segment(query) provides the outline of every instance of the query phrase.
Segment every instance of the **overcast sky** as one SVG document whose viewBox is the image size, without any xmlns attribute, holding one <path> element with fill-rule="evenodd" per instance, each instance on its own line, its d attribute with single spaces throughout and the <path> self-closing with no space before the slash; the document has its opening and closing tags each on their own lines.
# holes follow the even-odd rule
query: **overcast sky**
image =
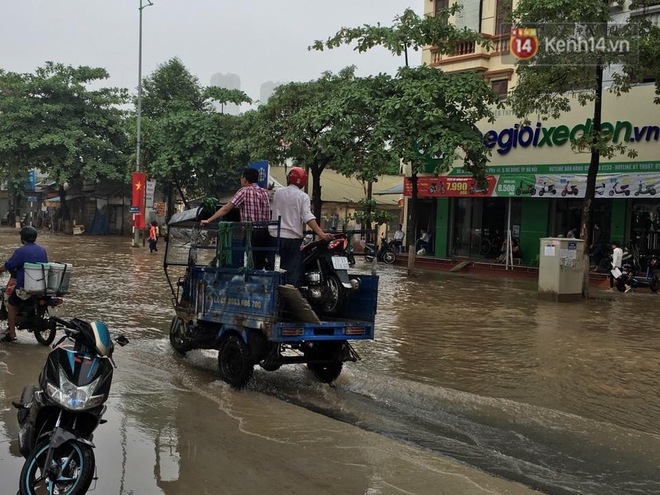
<svg viewBox="0 0 660 495">
<path fill-rule="evenodd" d="M 154 5 L 143 10 L 143 74 L 147 75 L 160 64 L 176 56 L 207 86 L 213 73 L 235 73 L 241 77 L 241 89 L 257 100 L 261 83 L 268 81 L 305 81 L 316 78 L 325 70 L 337 71 L 348 65 L 357 65 L 359 76 L 383 72 L 392 73 L 404 63 L 402 57 L 394 57 L 380 48 L 361 54 L 347 48 L 321 52 L 308 51 L 307 47 L 316 39 L 325 39 L 344 27 L 355 27 L 366 23 L 390 25 L 395 16 L 410 8 L 422 15 L 424 0 L 261 0 L 152 0 Z M 133 92 L 137 86 L 138 54 L 139 0 L 2 0 L 0 23 L 1 69 L 29 73 L 46 61 L 105 67 L 110 73 L 109 85 L 127 87 Z M 421 53 L 412 53 L 410 63 L 421 63 Z"/>
</svg>

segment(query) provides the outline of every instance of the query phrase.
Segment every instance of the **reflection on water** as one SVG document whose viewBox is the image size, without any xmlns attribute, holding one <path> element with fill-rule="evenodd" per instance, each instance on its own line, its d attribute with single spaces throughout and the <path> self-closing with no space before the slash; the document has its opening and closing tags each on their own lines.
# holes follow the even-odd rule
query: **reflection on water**
<svg viewBox="0 0 660 495">
<path fill-rule="evenodd" d="M 108 423 L 97 431 L 97 455 L 106 472 L 118 474 L 119 492 L 182 494 L 192 485 L 204 492 L 204 481 L 218 475 L 218 465 L 229 471 L 245 469 L 232 442 L 243 443 L 232 433 L 236 420 L 240 429 L 287 444 L 289 433 L 267 433 L 273 396 L 388 436 L 443 454 L 550 493 L 660 493 L 660 388 L 656 377 L 660 369 L 660 331 L 656 328 L 658 296 L 649 293 L 619 294 L 578 304 L 556 304 L 537 300 L 533 282 L 455 274 L 422 273 L 411 281 L 398 267 L 380 267 L 380 296 L 375 341 L 356 344 L 363 361 L 347 365 L 335 387 L 317 384 L 303 367 L 285 367 L 271 374 L 257 368 L 251 390 L 237 395 L 218 381 L 214 352 L 194 351 L 184 360 L 174 357 L 166 338 L 172 314 L 170 289 L 162 275 L 162 256 L 129 248 L 130 240 L 113 238 L 43 236 L 51 260 L 73 263 L 72 291 L 59 311 L 61 315 L 104 320 L 114 332 L 124 332 L 133 343 L 119 352 L 118 382 L 109 401 Z M 19 333 L 21 345 L 12 348 L 13 367 L 22 377 L 4 382 L 0 404 L 19 394 L 28 376 L 35 377 L 47 352 L 26 332 Z M 0 441 L 17 436 L 14 411 L 0 410 Z M 6 259 L 16 246 L 14 239 L 4 235 L 0 239 L 0 259 Z M 311 434 L 303 428 L 289 434 L 295 441 L 319 441 L 317 428 Z M 289 469 L 270 460 L 246 474 L 258 477 L 260 470 Z M 12 455 L 0 459 L 19 472 L 22 461 Z M 381 471 L 374 481 L 376 485 L 392 481 Z M 219 411 L 212 420 L 198 411 Z M 29 356 L 24 369 L 19 358 Z M 5 360 L 0 353 L 0 369 Z"/>
</svg>

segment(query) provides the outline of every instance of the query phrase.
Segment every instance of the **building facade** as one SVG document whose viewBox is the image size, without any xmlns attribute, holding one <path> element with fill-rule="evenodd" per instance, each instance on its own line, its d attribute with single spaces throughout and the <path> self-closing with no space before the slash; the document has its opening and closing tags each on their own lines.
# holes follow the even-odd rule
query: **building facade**
<svg viewBox="0 0 660 495">
<path fill-rule="evenodd" d="M 590 130 L 593 106 L 581 107 L 576 98 L 569 111 L 556 120 L 544 120 L 530 115 L 530 125 L 524 125 L 506 109 L 496 111 L 496 123 L 481 122 L 479 126 L 492 153 L 487 174 L 488 186 L 482 189 L 469 177 L 454 170 L 443 176 L 421 175 L 418 182 L 420 200 L 418 226 L 434 233 L 434 256 L 441 257 L 495 258 L 499 255 L 508 229 L 520 244 L 524 263 L 533 264 L 539 257 L 539 238 L 550 236 L 565 236 L 570 229 L 580 226 L 590 155 L 571 150 L 570 139 Z M 603 129 L 611 131 L 613 142 L 622 143 L 638 154 L 633 160 L 621 155 L 610 159 L 602 158 L 596 185 L 596 198 L 593 204 L 593 222 L 598 223 L 606 241 L 635 242 L 643 254 L 660 254 L 660 107 L 653 104 L 654 88 L 653 84 L 639 84 L 620 97 L 605 91 L 603 106 Z M 504 0 L 465 0 L 462 18 L 449 19 L 457 25 L 475 29 L 493 42 L 490 51 L 475 45 L 459 46 L 454 54 L 440 56 L 430 47 L 424 51 L 424 62 L 447 71 L 478 69 L 491 82 L 494 90 L 504 96 L 515 83 L 514 66 L 503 63 L 510 36 L 499 29 L 506 14 Z M 442 1 L 425 2 L 427 13 L 448 4 Z M 404 193 L 410 197 L 409 179 L 405 179 Z"/>
</svg>

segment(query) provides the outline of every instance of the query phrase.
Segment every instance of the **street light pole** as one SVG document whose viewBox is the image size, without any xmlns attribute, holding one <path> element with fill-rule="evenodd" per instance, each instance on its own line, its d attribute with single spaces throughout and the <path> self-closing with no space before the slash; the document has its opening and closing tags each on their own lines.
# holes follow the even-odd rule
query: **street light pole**
<svg viewBox="0 0 660 495">
<path fill-rule="evenodd" d="M 141 164 L 141 124 L 142 102 L 142 27 L 143 9 L 154 4 L 150 0 L 146 0 L 147 4 L 143 5 L 143 0 L 140 0 L 139 15 L 139 50 L 138 73 L 138 97 L 137 120 L 137 147 L 136 168 L 136 172 L 140 172 Z M 135 213 L 133 216 L 133 226 L 134 232 L 133 247 L 139 247 L 139 231 L 135 225 Z M 146 211 L 141 211 L 140 215 L 146 215 Z M 144 210 L 144 204 L 142 204 L 140 209 Z"/>
</svg>

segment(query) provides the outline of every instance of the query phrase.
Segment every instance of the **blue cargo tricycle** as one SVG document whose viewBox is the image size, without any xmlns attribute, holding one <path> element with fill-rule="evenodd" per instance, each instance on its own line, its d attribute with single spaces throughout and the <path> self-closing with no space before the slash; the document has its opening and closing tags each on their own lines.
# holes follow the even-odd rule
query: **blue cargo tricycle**
<svg viewBox="0 0 660 495">
<path fill-rule="evenodd" d="M 254 270 L 252 259 L 253 253 L 259 249 L 267 250 L 269 258 L 277 252 L 279 236 L 274 239 L 274 246 L 266 248 L 251 247 L 251 237 L 254 229 L 270 226 L 279 232 L 279 222 L 252 223 L 224 222 L 200 227 L 197 210 L 188 210 L 173 216 L 168 225 L 164 269 L 172 292 L 175 315 L 170 326 L 170 343 L 181 355 L 193 349 L 217 349 L 219 369 L 222 379 L 235 388 L 240 389 L 247 385 L 257 364 L 267 371 L 274 371 L 286 364 L 305 364 L 321 382 L 331 383 L 340 375 L 344 362 L 360 359 L 349 341 L 373 339 L 377 303 L 378 279 L 376 275 L 353 274 L 360 284 L 343 303 L 339 311 L 331 317 L 319 317 L 297 289 L 285 283 L 285 274 L 280 270 Z"/>
</svg>

